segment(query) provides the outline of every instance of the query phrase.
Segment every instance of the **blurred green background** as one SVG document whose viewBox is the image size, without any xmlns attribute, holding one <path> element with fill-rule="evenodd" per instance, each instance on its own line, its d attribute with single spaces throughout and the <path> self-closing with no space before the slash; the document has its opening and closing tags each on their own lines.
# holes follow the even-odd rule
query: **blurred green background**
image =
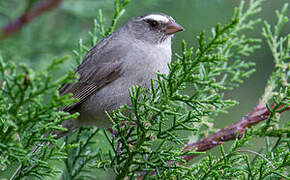
<svg viewBox="0 0 290 180">
<path fill-rule="evenodd" d="M 98 9 L 102 9 L 108 24 L 113 14 L 113 0 L 64 0 L 60 6 L 39 16 L 21 30 L 7 38 L 0 41 L 0 52 L 5 61 L 13 61 L 19 63 L 24 63 L 36 70 L 40 70 L 49 64 L 55 56 L 69 56 L 71 60 L 60 69 L 62 74 L 73 67 L 74 62 L 72 54 L 72 50 L 77 48 L 78 41 L 81 37 L 85 42 L 88 38 L 88 32 L 92 30 L 93 24 L 93 19 L 97 17 Z M 203 30 L 210 32 L 212 27 L 219 22 L 224 23 L 229 22 L 234 7 L 239 5 L 240 0 L 146 0 L 144 1 L 132 0 L 128 6 L 125 14 L 121 19 L 118 25 L 121 25 L 131 17 L 150 12 L 162 12 L 171 16 L 180 24 L 185 28 L 185 31 L 177 34 L 173 42 L 173 52 L 180 53 L 181 42 L 183 39 L 187 42 L 188 46 L 196 46 L 196 36 Z M 262 41 L 262 47 L 246 59 L 256 62 L 256 72 L 238 88 L 226 92 L 226 97 L 237 100 L 240 104 L 229 110 L 228 114 L 219 116 L 216 120 L 215 127 L 221 128 L 234 122 L 240 119 L 245 115 L 258 103 L 259 97 L 263 94 L 267 79 L 271 72 L 273 67 L 272 56 L 264 40 Z M 28 5 L 29 0 L 0 0 L 0 27 L 4 27 L 9 22 L 20 16 Z M 258 16 L 272 25 L 276 23 L 276 19 L 275 10 L 281 9 L 283 4 L 290 0 L 268 0 L 263 3 L 263 10 Z M 262 22 L 254 29 L 247 34 L 253 37 L 262 38 L 261 33 L 263 24 Z M 287 35 L 290 31 L 289 22 L 283 30 L 282 35 Z M 290 119 L 289 113 L 285 113 L 281 116 L 284 122 Z M 260 144 L 262 141 L 256 141 Z M 289 9 L 288 16 L 290 16 Z"/>
</svg>

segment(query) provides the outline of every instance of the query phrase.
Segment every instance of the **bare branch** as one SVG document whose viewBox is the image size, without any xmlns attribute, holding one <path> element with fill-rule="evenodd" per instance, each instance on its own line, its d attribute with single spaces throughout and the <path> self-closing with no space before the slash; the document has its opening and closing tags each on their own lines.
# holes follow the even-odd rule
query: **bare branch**
<svg viewBox="0 0 290 180">
<path fill-rule="evenodd" d="M 237 133 L 239 138 L 241 138 L 246 128 L 253 126 L 262 121 L 267 119 L 271 113 L 271 111 L 260 101 L 258 105 L 250 112 L 239 121 L 236 123 L 228 127 L 226 127 L 211 135 L 198 142 L 194 143 L 188 143 L 184 150 L 184 152 L 189 151 L 193 151 L 204 152 L 209 150 L 218 145 L 220 145 L 227 141 L 234 140 L 234 138 L 235 140 Z M 290 110 L 290 106 L 285 107 L 285 105 L 282 105 L 277 108 L 277 110 L 282 110 L 278 112 L 281 113 L 285 111 Z M 191 155 L 187 156 L 183 156 L 185 160 L 188 161 L 196 157 L 196 155 Z M 273 109 L 274 105 L 273 103 L 270 108 Z"/>
<path fill-rule="evenodd" d="M 41 1 L 36 3 L 19 17 L 5 26 L 6 27 L 2 28 L 0 37 L 3 39 L 12 34 L 18 31 L 24 26 L 34 19 L 36 17 L 41 14 L 58 6 L 62 0 L 43 0 Z"/>
</svg>

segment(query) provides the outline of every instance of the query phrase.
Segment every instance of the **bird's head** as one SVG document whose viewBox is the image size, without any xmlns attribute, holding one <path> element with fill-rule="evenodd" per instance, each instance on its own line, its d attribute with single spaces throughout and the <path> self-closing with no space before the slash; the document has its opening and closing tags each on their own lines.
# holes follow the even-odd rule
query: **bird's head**
<svg viewBox="0 0 290 180">
<path fill-rule="evenodd" d="M 165 14 L 161 13 L 149 13 L 151 14 L 147 14 L 140 16 L 135 17 L 128 21 L 125 26 L 127 31 L 139 40 L 145 41 L 154 44 L 160 44 L 168 40 L 170 41 L 173 36 L 174 33 L 178 32 L 183 30 L 183 27 L 177 23 L 175 21 L 173 18 Z"/>
</svg>

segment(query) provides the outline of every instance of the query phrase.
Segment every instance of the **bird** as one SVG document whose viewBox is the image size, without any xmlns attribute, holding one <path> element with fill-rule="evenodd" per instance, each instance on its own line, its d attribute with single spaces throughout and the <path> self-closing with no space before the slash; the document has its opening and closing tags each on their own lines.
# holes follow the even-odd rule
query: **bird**
<svg viewBox="0 0 290 180">
<path fill-rule="evenodd" d="M 79 116 L 74 119 L 70 119 L 62 122 L 62 126 L 68 130 L 55 132 L 57 137 L 61 137 L 66 135 L 78 128 L 84 126 L 96 126 L 100 128 L 110 128 L 111 124 L 107 117 L 106 112 L 110 113 L 118 109 L 123 105 L 130 104 L 129 88 L 138 85 L 146 88 L 150 86 L 150 79 L 156 78 L 156 71 L 167 75 L 169 71 L 168 65 L 171 61 L 172 52 L 171 47 L 172 39 L 175 33 L 185 29 L 180 25 L 170 16 L 164 13 L 156 12 L 134 17 L 129 20 L 119 28 L 104 38 L 93 47 L 89 51 L 80 65 L 76 68 L 75 72 L 78 76 L 77 82 L 69 84 L 62 85 L 58 92 L 62 96 L 71 93 L 78 101 L 68 106 L 61 108 L 62 111 L 73 113 L 78 112 Z"/>
<path fill-rule="evenodd" d="M 58 89 L 61 97 L 71 92 L 73 98 L 77 98 L 77 102 L 59 109 L 61 111 L 72 113 L 78 112 L 79 116 L 74 119 L 70 119 L 63 121 L 61 125 L 68 130 L 65 131 L 55 130 L 45 135 L 53 134 L 58 139 L 71 133 L 76 129 L 83 126 L 96 126 L 100 128 L 110 128 L 111 124 L 105 112 L 111 113 L 113 111 L 117 110 L 123 105 L 130 104 L 129 88 L 138 85 L 145 88 L 150 86 L 150 80 L 156 78 L 156 72 L 158 71 L 163 74 L 168 74 L 169 70 L 168 64 L 171 62 L 171 42 L 176 32 L 182 31 L 185 29 L 180 25 L 170 16 L 163 13 L 158 12 L 156 13 L 148 13 L 131 19 L 118 29 L 104 38 L 93 47 L 89 51 L 80 65 L 76 68 L 75 73 L 79 76 L 76 82 L 69 84 L 64 84 Z M 43 145 L 47 143 L 42 141 L 42 145 L 36 145 L 30 153 L 33 154 Z M 14 179 L 21 169 L 22 165 L 21 163 L 10 179 Z"/>
</svg>

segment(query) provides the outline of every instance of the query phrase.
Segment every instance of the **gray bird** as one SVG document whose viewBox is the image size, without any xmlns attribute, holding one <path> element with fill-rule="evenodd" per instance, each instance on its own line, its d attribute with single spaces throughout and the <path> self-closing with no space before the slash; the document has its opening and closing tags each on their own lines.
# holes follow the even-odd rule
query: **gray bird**
<svg viewBox="0 0 290 180">
<path fill-rule="evenodd" d="M 152 13 L 134 17 L 114 32 L 106 37 L 90 50 L 84 59 L 81 65 L 76 69 L 75 73 L 79 75 L 79 79 L 76 83 L 63 85 L 59 91 L 61 96 L 71 92 L 75 98 L 79 101 L 61 110 L 71 113 L 80 112 L 79 118 L 64 121 L 62 125 L 67 128 L 69 132 L 81 126 L 88 126 L 93 125 L 99 127 L 103 127 L 107 128 L 111 126 L 110 122 L 107 118 L 105 111 L 110 112 L 118 109 L 121 105 L 130 104 L 128 89 L 134 85 L 140 85 L 147 88 L 151 78 L 155 78 L 157 71 L 167 74 L 169 70 L 168 65 L 171 60 L 171 40 L 174 33 L 183 30 L 183 27 L 176 23 L 172 17 L 162 13 Z M 68 133 L 67 132 L 55 133 L 60 137 Z"/>
<path fill-rule="evenodd" d="M 109 128 L 111 125 L 104 111 L 111 112 L 118 109 L 121 105 L 130 104 L 128 89 L 134 85 L 140 85 L 147 88 L 151 78 L 156 78 L 156 71 L 166 74 L 169 72 L 168 65 L 171 60 L 171 40 L 174 33 L 183 30 L 182 26 L 176 23 L 172 17 L 162 13 L 151 13 L 136 17 L 134 17 L 117 30 L 103 39 L 95 46 L 91 49 L 84 59 L 81 65 L 76 69 L 75 73 L 79 75 L 78 82 L 71 84 L 65 84 L 59 89 L 60 95 L 64 95 L 68 93 L 72 93 L 74 98 L 78 99 L 78 102 L 61 109 L 70 113 L 79 112 L 80 114 L 77 119 L 73 119 L 67 120 L 62 123 L 63 127 L 67 128 L 67 132 L 59 131 L 51 132 L 59 138 L 71 132 L 78 127 L 94 125 L 100 127 Z M 14 179 L 21 169 L 22 165 L 21 163 L 10 179 Z M 41 146 L 35 146 L 29 154 L 33 154 Z"/>
</svg>

